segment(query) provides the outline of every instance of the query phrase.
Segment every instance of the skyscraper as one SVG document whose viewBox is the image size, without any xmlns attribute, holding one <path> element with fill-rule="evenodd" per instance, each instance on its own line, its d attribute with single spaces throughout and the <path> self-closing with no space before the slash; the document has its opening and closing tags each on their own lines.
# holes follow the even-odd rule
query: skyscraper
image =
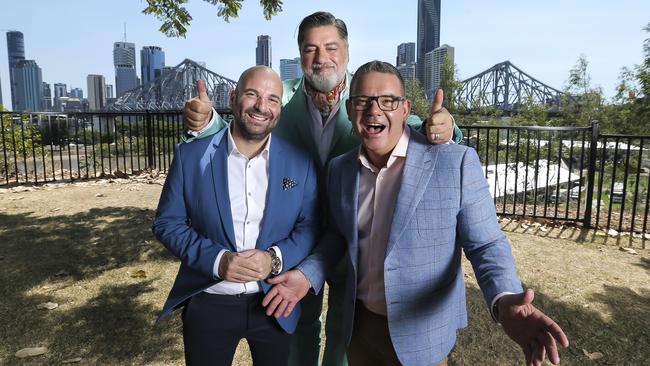
<svg viewBox="0 0 650 366">
<path fill-rule="evenodd" d="M 403 65 L 408 65 L 415 64 L 415 42 L 410 42 L 406 43 L 399 44 L 397 48 L 396 67 Z"/>
<path fill-rule="evenodd" d="M 52 97 L 51 88 L 49 83 L 43 82 L 42 85 L 42 92 L 41 107 L 40 111 L 51 111 L 53 106 L 52 101 Z"/>
<path fill-rule="evenodd" d="M 280 74 L 281 80 L 285 80 L 299 78 L 303 76 L 303 70 L 302 72 L 301 62 L 299 57 L 292 59 L 280 59 Z"/>
<path fill-rule="evenodd" d="M 13 70 L 19 62 L 25 60 L 24 42 L 23 33 L 18 31 L 8 31 L 6 34 L 7 41 L 8 61 L 9 66 L 10 88 L 12 103 L 12 110 L 18 111 L 16 103 L 15 90 L 17 86 L 13 76 Z"/>
<path fill-rule="evenodd" d="M 272 60 L 271 41 L 271 37 L 267 35 L 260 35 L 257 37 L 256 58 L 256 65 L 264 65 L 272 68 Z"/>
<path fill-rule="evenodd" d="M 71 88 L 69 93 L 69 97 L 74 98 L 83 99 L 83 90 L 80 88 Z"/>
<path fill-rule="evenodd" d="M 165 54 L 160 47 L 154 46 L 146 46 L 141 49 L 141 81 L 142 85 L 147 84 L 162 74 L 162 70 L 165 66 Z"/>
<path fill-rule="evenodd" d="M 424 59 L 426 54 L 440 46 L 440 28 L 441 0 L 418 0 L 417 43 L 417 77 L 420 81 L 422 85 L 425 85 L 424 74 Z"/>
<path fill-rule="evenodd" d="M 105 79 L 103 75 L 89 74 L 91 75 L 87 75 L 87 86 L 88 94 L 89 110 L 98 110 L 102 109 L 106 106 L 105 85 Z"/>
<path fill-rule="evenodd" d="M 12 98 L 13 111 L 18 112 L 27 111 L 32 112 L 40 110 L 42 95 L 42 76 L 41 69 L 34 60 L 20 60 L 11 70 L 11 77 L 15 83 Z"/>
<path fill-rule="evenodd" d="M 400 66 L 396 66 L 400 74 L 405 81 L 408 80 L 415 80 L 416 64 L 414 63 L 410 63 L 412 64 L 401 64 Z"/>
<path fill-rule="evenodd" d="M 114 98 L 113 85 L 111 84 L 105 84 L 105 95 L 107 99 L 112 98 Z"/>
<path fill-rule="evenodd" d="M 114 45 L 113 52 L 115 71 L 115 82 L 117 97 L 121 96 L 126 92 L 137 87 L 136 59 L 135 52 L 135 44 L 127 42 L 115 42 Z"/>
<path fill-rule="evenodd" d="M 445 44 L 429 52 L 425 55 L 424 66 L 424 90 L 426 95 L 429 96 L 439 87 L 441 79 L 441 67 L 448 59 L 453 65 L 454 61 L 454 48 L 446 44 Z"/>
</svg>

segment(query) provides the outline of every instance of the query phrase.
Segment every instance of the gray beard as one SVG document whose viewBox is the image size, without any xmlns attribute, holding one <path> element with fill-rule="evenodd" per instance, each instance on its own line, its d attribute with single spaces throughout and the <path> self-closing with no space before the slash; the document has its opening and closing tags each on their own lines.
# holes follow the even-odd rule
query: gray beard
<svg viewBox="0 0 650 366">
<path fill-rule="evenodd" d="M 312 75 L 305 74 L 305 78 L 307 79 L 311 86 L 321 92 L 326 93 L 330 91 L 336 87 L 341 81 L 336 80 L 337 75 L 335 73 L 332 78 L 327 75 L 318 75 L 310 74 Z"/>
</svg>

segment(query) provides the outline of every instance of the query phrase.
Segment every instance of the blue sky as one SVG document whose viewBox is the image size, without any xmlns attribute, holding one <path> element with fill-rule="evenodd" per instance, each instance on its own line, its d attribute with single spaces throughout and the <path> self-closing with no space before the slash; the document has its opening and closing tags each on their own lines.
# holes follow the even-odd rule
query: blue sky
<svg viewBox="0 0 650 366">
<path fill-rule="evenodd" d="M 4 4 L 0 13 L 0 75 L 4 105 L 9 105 L 10 96 L 5 29 L 23 31 L 25 39 L 26 58 L 36 60 L 43 71 L 43 80 L 50 83 L 62 82 L 71 87 L 81 87 L 86 95 L 86 74 L 101 73 L 113 85 L 112 44 L 123 39 L 123 23 L 127 22 L 127 40 L 136 44 L 139 76 L 139 51 L 142 46 L 154 45 L 162 47 L 166 54 L 166 64 L 173 66 L 188 58 L 206 62 L 209 69 L 235 80 L 241 71 L 255 63 L 256 35 L 267 34 L 272 37 L 274 69 L 279 70 L 279 59 L 298 57 L 295 38 L 299 21 L 306 15 L 318 10 L 330 11 L 347 23 L 350 36 L 350 71 L 372 58 L 395 63 L 396 46 L 401 42 L 416 42 L 416 27 L 417 1 L 350 1 L 330 0 L 325 2 L 284 0 L 284 11 L 270 21 L 264 19 L 258 1 L 245 1 L 239 17 L 226 23 L 216 16 L 216 8 L 200 0 L 191 0 L 187 7 L 194 18 L 185 39 L 167 38 L 157 30 L 161 24 L 154 17 L 140 13 L 146 6 L 145 0 L 20 0 Z M 442 0 L 441 41 L 455 47 L 455 61 L 463 79 L 474 75 L 501 61 L 508 60 L 537 79 L 555 88 L 563 88 L 570 69 L 582 53 L 586 56 L 593 85 L 600 85 L 608 98 L 613 95 L 620 67 L 641 63 L 643 54 L 642 41 L 649 36 L 642 29 L 650 20 L 650 0 L 595 1 L 579 0 L 516 1 Z"/>
</svg>

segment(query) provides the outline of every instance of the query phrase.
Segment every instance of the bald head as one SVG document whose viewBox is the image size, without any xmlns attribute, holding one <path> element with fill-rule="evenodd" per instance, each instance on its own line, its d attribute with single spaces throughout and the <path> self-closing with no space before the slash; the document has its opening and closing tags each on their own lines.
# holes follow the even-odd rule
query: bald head
<svg viewBox="0 0 650 366">
<path fill-rule="evenodd" d="M 282 83 L 277 73 L 272 69 L 266 66 L 262 65 L 256 65 L 245 70 L 240 76 L 238 80 L 237 89 L 239 90 L 241 85 L 246 84 L 247 80 L 253 77 L 267 80 L 271 82 L 275 82 L 279 83 L 280 87 L 280 96 L 282 93 Z"/>
<path fill-rule="evenodd" d="M 230 104 L 234 119 L 233 132 L 238 136 L 247 141 L 260 141 L 265 139 L 277 122 L 280 113 L 283 89 L 282 83 L 277 73 L 267 66 L 255 66 L 245 70 L 240 76 L 236 89 L 230 94 Z"/>
</svg>

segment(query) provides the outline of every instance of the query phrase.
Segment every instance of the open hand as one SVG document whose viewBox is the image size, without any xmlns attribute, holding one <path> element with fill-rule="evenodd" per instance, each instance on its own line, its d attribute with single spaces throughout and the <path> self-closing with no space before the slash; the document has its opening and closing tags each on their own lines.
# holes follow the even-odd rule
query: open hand
<svg viewBox="0 0 650 366">
<path fill-rule="evenodd" d="M 554 364 L 558 364 L 560 360 L 557 349 L 556 340 L 563 348 L 569 345 L 567 337 L 556 322 L 536 308 L 532 303 L 534 296 L 533 290 L 527 289 L 524 293 L 503 296 L 498 301 L 498 319 L 507 335 L 521 347 L 524 353 L 527 366 L 541 366 L 547 353 L 549 361 Z"/>
<path fill-rule="evenodd" d="M 295 306 L 307 293 L 311 285 L 303 273 L 299 270 L 291 270 L 275 277 L 268 279 L 267 282 L 274 285 L 265 296 L 261 304 L 267 308 L 265 313 L 269 316 L 274 315 L 277 319 L 281 316 L 288 317 L 293 310 Z"/>
</svg>

